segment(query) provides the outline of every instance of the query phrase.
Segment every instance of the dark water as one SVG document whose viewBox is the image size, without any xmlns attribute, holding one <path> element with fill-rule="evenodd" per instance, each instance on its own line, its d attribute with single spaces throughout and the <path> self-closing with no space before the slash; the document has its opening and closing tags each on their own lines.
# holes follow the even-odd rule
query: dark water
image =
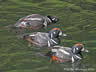
<svg viewBox="0 0 96 72">
<path fill-rule="evenodd" d="M 95 56 L 96 52 L 96 8 L 96 1 L 94 0 L 85 0 L 87 1 L 79 0 L 81 1 L 73 0 L 0 0 L 0 72 L 61 72 L 95 72 L 96 70 L 96 60 Z M 46 53 L 48 49 L 46 48 L 41 48 L 33 47 L 29 48 L 27 45 L 27 42 L 22 40 L 17 39 L 16 35 L 17 36 L 21 34 L 23 34 L 23 32 L 19 34 L 16 33 L 10 29 L 10 25 L 15 24 L 18 19 L 22 17 L 31 14 L 35 14 L 33 13 L 38 13 L 42 15 L 55 15 L 59 17 L 60 19 L 60 21 L 56 24 L 48 27 L 48 29 L 44 30 L 45 29 L 37 30 L 38 31 L 43 31 L 47 32 L 52 28 L 56 26 L 56 27 L 60 27 L 64 33 L 67 33 L 68 35 L 67 37 L 61 38 L 61 45 L 69 47 L 71 47 L 76 43 L 80 42 L 85 44 L 85 49 L 86 47 L 89 51 L 89 53 L 83 53 L 84 57 L 83 61 L 81 63 L 77 63 L 74 65 L 70 64 L 72 63 L 56 64 L 52 63 L 52 64 L 49 63 L 49 59 L 46 57 L 42 57 L 38 55 L 39 52 L 44 54 Z M 29 32 L 28 30 L 27 32 Z"/>
</svg>

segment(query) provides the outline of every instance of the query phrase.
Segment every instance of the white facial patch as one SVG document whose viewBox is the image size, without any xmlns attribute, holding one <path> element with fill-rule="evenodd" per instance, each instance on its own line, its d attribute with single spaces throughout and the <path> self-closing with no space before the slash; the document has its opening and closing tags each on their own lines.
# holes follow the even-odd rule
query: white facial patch
<svg viewBox="0 0 96 72">
<path fill-rule="evenodd" d="M 84 48 L 83 47 L 81 51 L 84 51 L 86 49 Z"/>
<path fill-rule="evenodd" d="M 76 50 L 79 50 L 79 48 L 76 48 Z"/>
<path fill-rule="evenodd" d="M 62 32 L 60 32 L 59 35 L 60 37 L 62 34 Z"/>
</svg>

